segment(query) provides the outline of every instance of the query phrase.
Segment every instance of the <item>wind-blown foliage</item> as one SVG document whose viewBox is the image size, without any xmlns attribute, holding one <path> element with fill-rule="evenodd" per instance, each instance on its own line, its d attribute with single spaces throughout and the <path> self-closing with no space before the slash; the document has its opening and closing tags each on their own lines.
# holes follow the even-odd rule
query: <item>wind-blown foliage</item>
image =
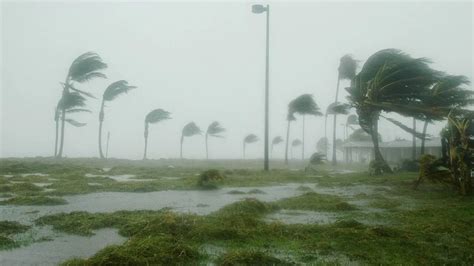
<svg viewBox="0 0 474 266">
<path fill-rule="evenodd" d="M 208 126 L 205 137 L 206 153 L 206 159 L 208 159 L 208 136 L 216 137 L 221 138 L 224 136 L 218 134 L 225 132 L 225 128 L 223 128 L 221 124 L 217 121 L 214 121 Z"/>
<path fill-rule="evenodd" d="M 193 122 L 190 122 L 183 127 L 182 132 L 180 144 L 180 157 L 182 160 L 183 156 L 183 146 L 184 138 L 187 137 L 191 137 L 195 135 L 202 134 L 202 132 L 200 128 Z"/>
<path fill-rule="evenodd" d="M 381 112 L 395 112 L 408 117 L 422 118 L 424 113 L 429 112 L 433 108 L 427 109 L 423 101 L 424 95 L 426 95 L 430 87 L 441 77 L 441 73 L 432 69 L 428 66 L 429 60 L 422 58 L 413 58 L 406 54 L 394 49 L 386 49 L 378 52 L 373 55 L 367 60 L 362 69 L 355 77 L 352 86 L 348 88 L 350 104 L 355 107 L 359 118 L 359 124 L 367 133 L 371 135 L 374 146 L 376 163 L 372 164 L 378 167 L 375 171 L 376 174 L 392 171 L 380 153 L 378 135 L 378 121 Z"/>
<path fill-rule="evenodd" d="M 292 102 L 290 102 L 288 106 L 287 118 L 287 132 L 286 136 L 285 155 L 285 164 L 288 164 L 288 151 L 290 135 L 290 124 L 291 122 L 296 120 L 295 115 L 294 117 L 295 112 L 293 109 Z"/>
<path fill-rule="evenodd" d="M 249 144 L 257 142 L 260 139 L 254 134 L 250 134 L 246 136 L 243 141 L 243 158 L 245 159 L 246 144 Z"/>
<path fill-rule="evenodd" d="M 104 158 L 103 152 L 102 149 L 102 129 L 104 118 L 104 113 L 105 103 L 108 102 L 112 101 L 121 95 L 127 93 L 132 89 L 137 88 L 134 86 L 130 86 L 127 81 L 123 80 L 119 80 L 119 81 L 114 82 L 107 87 L 103 94 L 101 106 L 99 116 L 99 152 L 100 158 Z"/>
<path fill-rule="evenodd" d="M 107 64 L 103 62 L 99 55 L 92 52 L 88 52 L 81 55 L 74 60 L 70 67 L 64 83 L 62 84 L 63 88 L 62 98 L 68 98 L 71 91 L 88 97 L 94 97 L 90 93 L 80 90 L 76 88 L 75 83 L 83 83 L 91 80 L 95 78 L 107 78 L 101 71 L 107 68 Z M 61 138 L 60 143 L 59 150 L 56 155 L 57 157 L 61 158 L 63 153 L 64 145 L 64 134 L 65 124 L 67 121 L 66 114 L 67 112 L 64 106 L 60 109 L 61 115 Z"/>
<path fill-rule="evenodd" d="M 279 144 L 283 142 L 284 141 L 282 137 L 281 136 L 277 136 L 273 138 L 271 145 L 271 153 L 273 153 L 273 150 L 274 146 Z"/>
<path fill-rule="evenodd" d="M 327 153 L 328 145 L 328 141 L 327 137 L 323 137 L 319 139 L 316 145 L 316 148 L 318 152 L 323 154 Z"/>
<path fill-rule="evenodd" d="M 162 109 L 155 109 L 150 112 L 146 115 L 144 125 L 145 123 L 144 136 L 145 142 L 143 159 L 146 160 L 147 158 L 147 150 L 148 140 L 149 128 L 149 124 L 154 124 L 159 122 L 165 120 L 171 119 L 170 114 L 171 113 Z"/>
<path fill-rule="evenodd" d="M 320 109 L 314 100 L 313 96 L 310 94 L 302 94 L 290 102 L 289 107 L 289 113 L 288 115 L 294 118 L 294 113 L 298 114 L 302 116 L 303 125 L 302 136 L 302 159 L 304 159 L 304 155 L 305 127 L 305 115 L 322 116 Z M 288 126 L 289 128 L 289 123 Z"/>
<path fill-rule="evenodd" d="M 292 144 L 291 151 L 291 156 L 293 160 L 293 148 L 296 147 L 300 146 L 302 145 L 302 141 L 298 139 L 296 139 L 292 141 L 291 146 Z"/>
</svg>

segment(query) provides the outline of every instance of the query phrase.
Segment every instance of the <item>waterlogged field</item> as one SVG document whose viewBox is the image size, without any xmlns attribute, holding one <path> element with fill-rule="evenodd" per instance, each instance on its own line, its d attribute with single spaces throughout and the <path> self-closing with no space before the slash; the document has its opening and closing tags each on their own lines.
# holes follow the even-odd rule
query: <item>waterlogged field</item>
<svg viewBox="0 0 474 266">
<path fill-rule="evenodd" d="M 53 160 L 45 159 L 5 160 L 0 160 L 0 265 L 49 265 L 53 264 L 80 265 L 214 264 L 219 265 L 356 264 L 435 264 L 472 265 L 474 261 L 474 199 L 458 197 L 454 190 L 444 185 L 424 183 L 416 191 L 411 188 L 417 173 L 400 173 L 382 176 L 369 176 L 365 171 L 365 166 L 342 166 L 336 171 L 325 165 L 314 171 L 305 171 L 302 163 L 292 162 L 288 169 L 280 162 L 272 163 L 276 169 L 267 173 L 260 170 L 261 164 L 257 161 L 193 161 L 153 160 L 142 162 L 119 160 L 104 161 L 88 159 Z M 198 185 L 199 174 L 211 168 L 219 170 L 223 178 L 205 186 Z"/>
</svg>

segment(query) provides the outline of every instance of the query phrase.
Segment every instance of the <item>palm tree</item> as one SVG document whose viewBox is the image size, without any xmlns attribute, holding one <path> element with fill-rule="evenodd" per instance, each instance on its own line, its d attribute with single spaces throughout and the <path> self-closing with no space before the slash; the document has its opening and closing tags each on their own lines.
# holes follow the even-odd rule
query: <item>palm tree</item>
<svg viewBox="0 0 474 266">
<path fill-rule="evenodd" d="M 299 146 L 303 145 L 302 144 L 302 141 L 298 139 L 296 139 L 292 141 L 291 156 L 293 160 L 293 148 Z"/>
<path fill-rule="evenodd" d="M 327 137 L 323 137 L 319 139 L 316 145 L 316 148 L 318 152 L 323 154 L 327 153 L 328 141 Z"/>
<path fill-rule="evenodd" d="M 104 112 L 105 102 L 109 102 L 112 101 L 122 94 L 126 93 L 132 89 L 137 88 L 134 86 L 130 86 L 127 81 L 123 80 L 119 80 L 119 81 L 114 82 L 107 87 L 103 94 L 101 106 L 99 116 L 99 154 L 101 159 L 105 158 L 104 157 L 102 150 L 102 129 L 104 117 Z"/>
<path fill-rule="evenodd" d="M 346 122 L 345 126 L 346 128 L 346 132 L 348 132 L 348 128 L 351 128 L 353 131 L 354 129 L 355 128 L 351 127 L 359 124 L 357 115 L 353 114 L 352 114 L 348 116 Z"/>
<path fill-rule="evenodd" d="M 169 112 L 162 109 L 155 109 L 148 113 L 145 118 L 145 125 L 144 134 L 145 144 L 144 151 L 143 160 L 147 160 L 147 148 L 148 142 L 149 124 L 154 124 L 159 122 L 165 120 L 171 119 L 170 114 Z"/>
<path fill-rule="evenodd" d="M 83 54 L 74 60 L 70 67 L 64 83 L 63 84 L 63 89 L 62 98 L 66 98 L 72 91 L 89 97 L 93 97 L 92 95 L 76 88 L 76 83 L 83 83 L 91 80 L 95 78 L 106 78 L 105 74 L 100 71 L 108 67 L 97 54 L 92 52 L 88 52 Z M 58 159 L 62 157 L 64 145 L 64 134 L 65 124 L 67 119 L 66 114 L 66 108 L 64 105 L 59 111 L 61 114 L 61 134 L 59 150 L 57 154 Z"/>
<path fill-rule="evenodd" d="M 183 159 L 183 147 L 184 137 L 191 137 L 195 135 L 201 134 L 202 132 L 198 126 L 193 122 L 190 122 L 184 126 L 182 130 L 182 134 L 180 144 L 180 158 Z"/>
<path fill-rule="evenodd" d="M 292 112 L 302 115 L 303 128 L 302 133 L 302 160 L 304 160 L 304 152 L 305 130 L 305 115 L 309 115 L 320 116 L 322 115 L 318 106 L 314 100 L 312 95 L 310 94 L 304 94 L 299 96 L 290 102 Z"/>
<path fill-rule="evenodd" d="M 250 134 L 246 136 L 243 141 L 243 157 L 245 160 L 246 150 L 246 144 L 249 144 L 257 142 L 259 139 L 256 135 L 252 134 Z"/>
<path fill-rule="evenodd" d="M 327 107 L 325 115 L 325 136 L 327 139 L 327 121 L 328 115 L 333 115 L 335 116 L 339 114 L 342 115 L 346 115 L 349 113 L 350 105 L 346 104 L 347 103 L 334 102 Z M 335 136 L 333 131 L 333 150 L 332 163 L 336 165 L 336 152 L 334 144 L 335 142 Z M 326 157 L 327 155 L 327 150 L 325 153 Z"/>
<path fill-rule="evenodd" d="M 438 106 L 447 109 L 461 108 L 470 105 L 474 104 L 474 92 L 471 90 L 465 89 L 460 86 L 467 85 L 470 83 L 467 77 L 463 76 L 457 76 L 449 75 L 442 78 L 430 89 L 428 94 L 424 101 L 428 106 Z M 424 155 L 426 134 L 428 124 L 436 120 L 440 120 L 444 119 L 444 116 L 426 115 L 422 120 L 424 120 L 424 124 L 422 134 L 420 155 Z"/>
<path fill-rule="evenodd" d="M 418 118 L 422 118 L 426 113 L 437 113 L 441 111 L 432 106 L 427 106 L 424 100 L 429 88 L 440 78 L 441 73 L 432 69 L 428 65 L 429 61 L 424 58 L 419 58 L 415 59 L 406 54 L 394 49 L 386 49 L 378 52 L 373 55 L 367 60 L 362 69 L 356 76 L 352 85 L 348 90 L 350 103 L 356 108 L 359 118 L 359 123 L 362 129 L 371 135 L 372 140 L 374 147 L 375 163 L 376 169 L 373 169 L 376 174 L 392 171 L 384 159 L 379 149 L 378 130 L 378 122 L 381 112 L 395 112 L 402 115 Z"/>
<path fill-rule="evenodd" d="M 60 120 L 62 120 L 62 114 L 61 110 L 65 109 L 67 113 L 90 112 L 88 113 L 92 112 L 88 109 L 80 108 L 86 106 L 85 102 L 86 100 L 83 96 L 76 92 L 72 92 L 67 94 L 67 96 L 63 97 L 59 100 L 55 110 L 54 120 L 55 122 L 55 157 L 57 156 L 58 152 L 59 123 Z M 85 125 L 84 123 L 81 123 L 67 117 L 64 121 L 76 127 L 81 127 Z"/>
<path fill-rule="evenodd" d="M 357 66 L 357 61 L 350 55 L 345 55 L 340 59 L 340 63 L 338 69 L 338 74 L 336 90 L 336 94 L 334 103 L 338 102 L 339 89 L 340 81 L 343 80 L 351 80 L 355 77 Z M 334 113 L 333 126 L 333 149 L 332 162 L 334 166 L 337 163 L 336 158 L 336 142 L 335 144 L 336 135 L 337 113 Z"/>
<path fill-rule="evenodd" d="M 271 155 L 273 152 L 274 145 L 277 145 L 283 142 L 284 141 L 282 137 L 281 136 L 277 136 L 273 138 L 271 146 Z"/>
<path fill-rule="evenodd" d="M 221 138 L 224 136 L 218 135 L 226 130 L 223 128 L 219 122 L 215 121 L 208 126 L 205 136 L 206 154 L 206 159 L 208 159 L 208 136 L 209 136 Z"/>
<path fill-rule="evenodd" d="M 295 121 L 296 119 L 294 116 L 294 111 L 292 110 L 291 101 L 288 107 L 287 122 L 287 131 L 286 138 L 285 157 L 285 164 L 288 165 L 288 152 L 290 132 L 290 125 L 291 121 Z"/>
</svg>

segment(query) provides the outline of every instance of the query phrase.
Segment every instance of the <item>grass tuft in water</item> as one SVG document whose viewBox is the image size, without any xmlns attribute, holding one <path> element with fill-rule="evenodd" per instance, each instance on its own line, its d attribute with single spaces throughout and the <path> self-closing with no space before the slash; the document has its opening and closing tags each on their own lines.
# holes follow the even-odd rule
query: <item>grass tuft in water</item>
<svg viewBox="0 0 474 266">
<path fill-rule="evenodd" d="M 62 205 L 67 204 L 67 201 L 61 198 L 44 196 L 18 196 L 2 201 L 0 201 L 0 205 L 24 205 L 28 206 L 41 205 Z"/>
</svg>

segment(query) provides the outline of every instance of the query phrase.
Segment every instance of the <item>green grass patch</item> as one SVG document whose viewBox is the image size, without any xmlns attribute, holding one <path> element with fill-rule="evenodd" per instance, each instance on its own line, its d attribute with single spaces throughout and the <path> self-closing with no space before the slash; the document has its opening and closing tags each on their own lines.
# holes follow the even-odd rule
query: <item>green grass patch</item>
<svg viewBox="0 0 474 266">
<path fill-rule="evenodd" d="M 294 265 L 280 259 L 274 257 L 266 253 L 261 251 L 247 250 L 234 250 L 236 251 L 231 251 L 224 254 L 219 257 L 217 261 L 218 265 L 226 266 L 235 265 L 263 265 L 267 266 L 276 265 Z"/>
<path fill-rule="evenodd" d="M 0 205 L 25 205 L 29 206 L 40 205 L 62 205 L 67 204 L 67 201 L 61 198 L 44 196 L 18 196 L 16 197 L 10 198 L 6 200 L 0 201 Z"/>
<path fill-rule="evenodd" d="M 12 239 L 11 236 L 27 231 L 30 227 L 30 226 L 23 225 L 15 221 L 0 221 L 0 250 L 13 248 L 19 246 L 19 244 Z"/>
</svg>

